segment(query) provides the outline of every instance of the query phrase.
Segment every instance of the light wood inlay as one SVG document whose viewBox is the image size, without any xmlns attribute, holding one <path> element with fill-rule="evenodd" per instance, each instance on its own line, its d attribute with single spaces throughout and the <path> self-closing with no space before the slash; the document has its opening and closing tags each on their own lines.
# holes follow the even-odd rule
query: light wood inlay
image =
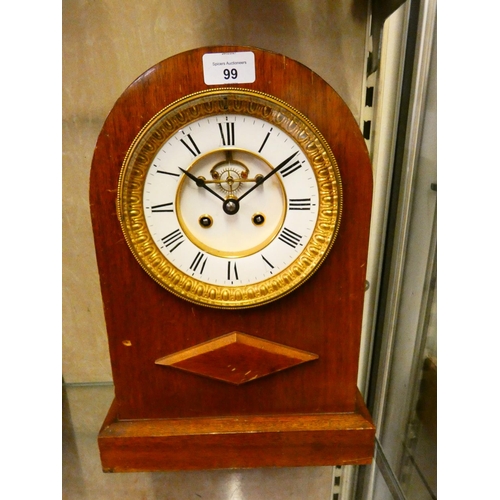
<svg viewBox="0 0 500 500">
<path fill-rule="evenodd" d="M 318 359 L 318 355 L 275 343 L 240 332 L 233 332 L 159 359 L 155 363 L 161 365 L 169 366 L 226 382 L 239 385 L 308 361 Z"/>
</svg>

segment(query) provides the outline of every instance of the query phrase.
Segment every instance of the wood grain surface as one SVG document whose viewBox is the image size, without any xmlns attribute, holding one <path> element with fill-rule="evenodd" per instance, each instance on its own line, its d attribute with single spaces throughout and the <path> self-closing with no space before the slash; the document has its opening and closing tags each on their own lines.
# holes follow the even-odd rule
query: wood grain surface
<svg viewBox="0 0 500 500">
<path fill-rule="evenodd" d="M 375 430 L 359 393 L 356 412 L 348 413 L 305 415 L 290 415 L 178 419 L 166 419 L 123 421 L 116 420 L 116 403 L 112 406 L 104 423 L 99 438 L 99 445 L 103 470 L 107 472 L 133 472 L 148 471 L 267 467 L 319 466 L 332 465 L 359 465 L 371 463 Z"/>
<path fill-rule="evenodd" d="M 186 419 L 190 421 L 197 418 L 287 416 L 356 413 L 359 408 L 356 385 L 367 257 L 372 190 L 372 172 L 366 147 L 358 126 L 347 106 L 333 89 L 315 73 L 299 63 L 281 55 L 253 48 L 232 46 L 219 46 L 192 50 L 164 60 L 143 74 L 126 89 L 111 111 L 98 138 L 92 164 L 90 184 L 90 201 L 96 251 L 108 336 L 116 399 L 113 412 L 117 420 L 158 419 Z M 119 173 L 125 154 L 136 135 L 151 117 L 178 98 L 194 92 L 211 88 L 203 83 L 202 55 L 209 52 L 233 52 L 251 50 L 255 53 L 256 79 L 255 83 L 233 86 L 260 90 L 282 99 L 300 111 L 316 125 L 328 142 L 338 163 L 343 185 L 343 214 L 337 239 L 329 255 L 316 273 L 298 289 L 281 299 L 261 307 L 231 311 L 198 306 L 178 298 L 155 283 L 138 264 L 128 248 L 116 215 L 116 198 Z M 154 364 L 157 359 L 229 333 L 233 330 L 319 355 L 317 360 L 237 386 Z M 300 441 L 296 432 L 293 439 Z"/>
</svg>

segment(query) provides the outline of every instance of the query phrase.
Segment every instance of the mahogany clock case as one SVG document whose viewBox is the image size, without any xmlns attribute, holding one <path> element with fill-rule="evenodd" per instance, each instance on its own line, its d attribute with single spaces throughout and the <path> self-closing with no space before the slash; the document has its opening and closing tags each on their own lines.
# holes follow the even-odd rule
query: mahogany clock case
<svg viewBox="0 0 500 500">
<path fill-rule="evenodd" d="M 124 91 L 107 117 L 96 144 L 90 179 L 90 204 L 116 399 L 99 437 L 104 470 L 149 470 L 276 465 L 320 465 L 370 462 L 373 450 L 374 428 L 356 386 L 368 244 L 372 189 L 372 171 L 366 147 L 358 126 L 348 107 L 334 90 L 310 69 L 284 56 L 260 49 L 235 46 L 217 46 L 196 49 L 168 58 L 145 72 Z M 168 292 L 151 279 L 138 264 L 127 245 L 118 220 L 116 206 L 119 174 L 127 151 L 142 127 L 158 112 L 181 97 L 210 88 L 203 80 L 202 56 L 207 53 L 251 51 L 255 54 L 255 83 L 227 85 L 261 91 L 281 99 L 302 113 L 315 124 L 330 146 L 340 171 L 343 195 L 342 219 L 336 240 L 328 256 L 317 271 L 301 286 L 283 298 L 258 307 L 232 310 L 205 307 L 184 300 Z M 232 384 L 154 363 L 158 359 L 233 332 L 237 332 L 314 354 L 318 359 L 239 385 Z M 171 445 L 147 433 L 166 436 L 169 419 L 185 430 L 176 430 L 179 448 L 201 446 L 200 436 L 210 436 L 225 447 L 230 446 L 240 458 L 225 460 L 211 453 L 211 458 L 177 462 L 173 456 L 167 459 L 132 459 L 134 441 L 142 451 L 157 447 L 162 454 Z M 269 435 L 284 437 L 299 422 L 301 433 L 296 427 L 287 453 L 274 451 L 269 436 L 249 454 L 242 451 L 248 443 L 249 433 L 264 432 L 258 423 L 267 418 L 291 423 Z M 136 430 L 115 430 L 125 422 L 138 422 Z M 234 423 L 241 417 L 247 420 L 249 432 Z M 334 451 L 335 435 L 341 436 L 344 444 Z M 121 431 L 134 439 L 120 442 Z M 296 455 L 299 445 L 310 451 Z M 232 423 L 222 431 L 224 419 Z M 307 419 L 317 422 L 308 428 Z M 314 455 L 312 449 L 323 450 Z"/>
</svg>

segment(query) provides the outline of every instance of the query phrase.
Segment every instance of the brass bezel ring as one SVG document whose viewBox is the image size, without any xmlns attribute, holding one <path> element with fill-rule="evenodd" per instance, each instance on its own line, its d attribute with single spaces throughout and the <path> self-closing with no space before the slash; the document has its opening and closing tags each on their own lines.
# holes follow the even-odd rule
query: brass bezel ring
<svg viewBox="0 0 500 500">
<path fill-rule="evenodd" d="M 279 222 L 276 226 L 272 234 L 258 244 L 253 247 L 237 251 L 228 251 L 224 250 L 220 251 L 208 245 L 196 237 L 189 228 L 185 221 L 179 216 L 180 211 L 180 199 L 184 183 L 188 184 L 192 181 L 188 181 L 184 176 L 180 181 L 177 189 L 175 205 L 178 222 L 182 230 L 189 240 L 204 252 L 214 255 L 233 259 L 250 255 L 255 253 L 266 247 L 278 234 L 282 227 L 286 212 L 286 193 L 281 179 L 277 179 L 283 195 L 283 202 L 281 210 L 281 218 Z M 248 150 L 237 148 L 232 148 L 233 151 L 242 151 L 257 158 L 268 166 L 270 171 L 273 168 L 264 157 L 254 152 Z M 219 150 L 213 150 L 208 153 L 201 155 L 187 168 L 188 172 L 197 162 Z"/>
<path fill-rule="evenodd" d="M 175 295 L 194 303 L 215 308 L 242 309 L 266 304 L 287 295 L 303 283 L 317 270 L 328 254 L 338 234 L 342 210 L 342 188 L 340 174 L 336 160 L 328 144 L 320 132 L 310 120 L 297 110 L 278 98 L 264 93 L 247 89 L 225 88 L 196 92 L 174 102 L 152 117 L 135 138 L 126 155 L 120 173 L 117 202 L 117 212 L 126 241 L 135 258 L 152 279 Z M 143 196 L 144 182 L 152 161 L 163 144 L 180 129 L 201 118 L 221 114 L 238 114 L 256 117 L 276 126 L 295 140 L 311 164 L 318 186 L 318 217 L 311 237 L 298 257 L 284 270 L 269 278 L 251 285 L 220 286 L 199 281 L 176 268 L 160 251 L 148 230 L 143 207 Z"/>
</svg>

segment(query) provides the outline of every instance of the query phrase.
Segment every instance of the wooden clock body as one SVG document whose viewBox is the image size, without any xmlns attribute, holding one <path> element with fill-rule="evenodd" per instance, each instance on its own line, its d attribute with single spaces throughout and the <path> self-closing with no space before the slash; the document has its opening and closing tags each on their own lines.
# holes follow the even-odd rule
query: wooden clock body
<svg viewBox="0 0 500 500">
<path fill-rule="evenodd" d="M 155 471 L 162 470 L 360 464 L 371 462 L 375 430 L 356 386 L 367 256 L 372 190 L 372 171 L 364 141 L 351 112 L 336 92 L 313 71 L 284 56 L 253 48 L 228 46 L 195 49 L 162 61 L 135 80 L 120 97 L 107 118 L 97 142 L 91 170 L 90 204 L 116 397 L 98 437 L 104 471 Z M 184 95 L 212 88 L 204 83 L 202 58 L 205 53 L 252 51 L 255 56 L 255 83 L 231 85 L 266 92 L 290 104 L 313 122 L 328 142 L 339 165 L 343 194 L 343 212 L 338 235 L 329 255 L 312 277 L 291 293 L 266 305 L 245 309 L 229 310 L 200 306 L 177 297 L 154 282 L 138 264 L 127 245 L 117 216 L 116 203 L 119 174 L 127 150 L 143 126 L 158 112 Z M 271 346 L 283 346 L 313 354 L 315 359 L 245 383 L 237 384 L 155 363 L 159 359 L 225 336 L 237 351 L 247 337 Z"/>
</svg>

